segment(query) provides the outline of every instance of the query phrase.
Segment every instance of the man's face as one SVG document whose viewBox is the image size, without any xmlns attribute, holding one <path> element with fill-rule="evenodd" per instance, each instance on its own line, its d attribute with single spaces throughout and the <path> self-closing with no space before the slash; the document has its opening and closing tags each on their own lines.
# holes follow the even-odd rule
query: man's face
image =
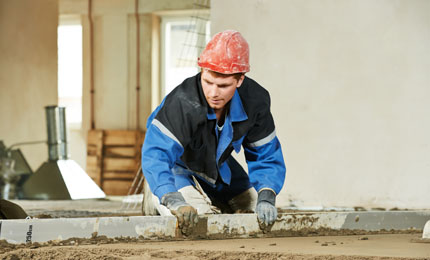
<svg viewBox="0 0 430 260">
<path fill-rule="evenodd" d="M 212 108 L 216 111 L 224 108 L 227 103 L 231 100 L 235 92 L 236 88 L 240 87 L 244 78 L 243 74 L 239 80 L 233 75 L 221 75 L 217 73 L 212 72 L 204 68 L 201 75 L 201 82 L 204 94 L 208 104 Z"/>
</svg>

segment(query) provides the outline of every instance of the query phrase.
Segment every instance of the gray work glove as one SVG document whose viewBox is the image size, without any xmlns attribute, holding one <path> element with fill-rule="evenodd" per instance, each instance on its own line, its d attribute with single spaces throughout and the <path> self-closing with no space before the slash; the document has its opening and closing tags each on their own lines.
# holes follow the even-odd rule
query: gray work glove
<svg viewBox="0 0 430 260">
<path fill-rule="evenodd" d="M 183 234 L 187 236 L 190 235 L 193 229 L 198 221 L 198 215 L 197 210 L 187 203 L 184 198 L 180 192 L 171 192 L 164 195 L 161 199 L 161 204 L 165 205 L 171 212 L 172 214 L 176 216 L 178 220 L 178 224 L 179 228 Z"/>
<path fill-rule="evenodd" d="M 258 193 L 258 196 L 256 210 L 257 216 L 260 228 L 263 232 L 264 233 L 266 233 L 270 231 L 277 217 L 277 210 L 275 206 L 276 195 L 273 191 L 269 190 L 263 190 Z"/>
</svg>

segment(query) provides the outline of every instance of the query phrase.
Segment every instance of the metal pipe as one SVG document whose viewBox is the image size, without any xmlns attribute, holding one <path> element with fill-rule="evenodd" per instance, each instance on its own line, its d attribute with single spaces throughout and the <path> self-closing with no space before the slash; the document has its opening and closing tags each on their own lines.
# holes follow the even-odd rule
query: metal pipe
<svg viewBox="0 0 430 260">
<path fill-rule="evenodd" d="M 0 193 L 0 197 L 7 200 L 10 199 L 16 199 L 16 186 L 19 180 L 20 175 L 16 174 L 14 170 L 15 161 L 11 158 L 0 158 L 0 188 L 1 186 Z"/>
<path fill-rule="evenodd" d="M 139 9 L 139 0 L 135 0 L 135 7 L 136 27 L 136 130 L 140 130 L 140 78 L 140 30 Z"/>
<path fill-rule="evenodd" d="M 90 126 L 92 130 L 95 129 L 95 120 L 94 95 L 95 91 L 94 86 L 94 42 L 93 29 L 92 8 L 92 0 L 88 0 L 88 12 L 89 26 L 90 56 Z"/>
<path fill-rule="evenodd" d="M 46 106 L 45 108 L 46 112 L 48 136 L 48 144 L 49 160 L 54 161 L 69 158 L 67 146 L 68 144 L 66 130 L 65 107 L 51 106 Z"/>
</svg>

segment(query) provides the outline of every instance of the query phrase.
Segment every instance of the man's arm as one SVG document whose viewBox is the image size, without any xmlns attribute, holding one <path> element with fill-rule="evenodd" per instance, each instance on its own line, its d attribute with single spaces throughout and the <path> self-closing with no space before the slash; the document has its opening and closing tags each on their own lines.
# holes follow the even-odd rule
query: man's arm
<svg viewBox="0 0 430 260">
<path fill-rule="evenodd" d="M 276 134 L 274 121 L 270 109 L 271 102 L 269 93 L 254 81 L 248 78 L 248 83 L 247 88 L 243 88 L 241 97 L 248 103 L 248 116 L 253 125 L 249 130 L 244 138 L 243 145 L 247 162 L 250 181 L 258 193 L 257 205 L 256 209 L 259 221 L 265 225 L 260 225 L 265 232 L 267 226 L 271 226 L 276 219 L 277 211 L 275 205 L 276 196 L 280 191 L 284 183 L 285 177 L 285 165 L 280 144 Z"/>
<path fill-rule="evenodd" d="M 191 232 L 193 227 L 198 222 L 197 211 L 187 203 L 181 194 L 177 191 L 173 174 L 171 170 L 175 163 L 183 153 L 184 149 L 179 141 L 163 124 L 156 119 L 150 121 L 146 134 L 144 143 L 142 147 L 142 170 L 147 180 L 151 190 L 159 199 L 162 205 L 164 205 L 177 217 L 179 226 L 183 234 L 187 235 Z"/>
<path fill-rule="evenodd" d="M 273 137 L 271 140 L 256 146 L 249 144 L 244 146 L 246 160 L 248 165 L 250 181 L 258 192 L 264 189 L 272 190 L 276 194 L 278 194 L 282 188 L 284 183 L 286 170 L 282 151 L 280 142 L 273 132 Z"/>
<path fill-rule="evenodd" d="M 165 134 L 166 130 L 160 129 L 161 127 L 157 126 L 157 120 L 153 120 L 146 133 L 145 138 L 142 148 L 142 170 L 153 194 L 155 194 L 160 200 L 166 193 L 173 192 L 177 192 L 177 191 L 173 174 L 171 170 L 177 160 L 182 154 L 184 150 L 181 144 L 173 138 Z"/>
<path fill-rule="evenodd" d="M 285 178 L 285 170 L 286 172 L 281 146 L 274 132 L 272 134 L 256 142 L 250 144 L 244 145 L 245 155 L 248 165 L 250 182 L 254 186 L 258 193 L 258 197 L 256 211 L 261 229 L 265 232 L 269 231 L 277 216 L 277 211 L 275 205 L 276 196 L 282 188 Z"/>
</svg>

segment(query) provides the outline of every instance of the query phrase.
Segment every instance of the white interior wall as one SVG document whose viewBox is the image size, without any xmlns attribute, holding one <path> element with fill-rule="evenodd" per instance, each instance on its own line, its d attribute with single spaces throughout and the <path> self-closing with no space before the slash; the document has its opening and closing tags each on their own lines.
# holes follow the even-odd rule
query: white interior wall
<svg viewBox="0 0 430 260">
<path fill-rule="evenodd" d="M 417 208 L 430 208 L 430 104 L 430 1 L 420 0 L 398 1 L 387 0 L 375 1 L 335 0 L 313 1 L 291 0 L 218 0 L 212 2 L 211 17 L 213 33 L 226 29 L 238 29 L 249 42 L 251 50 L 251 76 L 270 91 L 277 132 L 282 144 L 287 165 L 287 176 L 285 186 L 278 199 L 279 206 L 294 204 L 302 206 L 347 206 Z"/>
<path fill-rule="evenodd" d="M 14 0 L 12 1 L 0 1 L 0 140 L 4 141 L 6 146 L 21 142 L 47 140 L 46 122 L 44 106 L 57 104 L 57 36 L 58 14 L 58 0 L 43 0 L 39 1 L 27 0 Z M 48 151 L 46 143 L 28 146 L 19 146 L 34 171 L 48 158 Z"/>
</svg>

